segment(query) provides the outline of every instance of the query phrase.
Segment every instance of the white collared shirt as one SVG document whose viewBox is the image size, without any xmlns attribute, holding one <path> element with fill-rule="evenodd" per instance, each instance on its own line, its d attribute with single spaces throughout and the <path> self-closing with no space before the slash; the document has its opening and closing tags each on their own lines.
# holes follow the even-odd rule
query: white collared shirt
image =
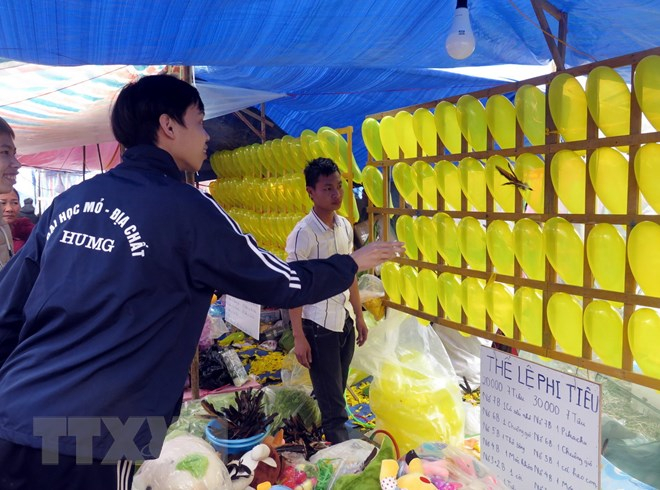
<svg viewBox="0 0 660 490">
<path fill-rule="evenodd" d="M 335 254 L 350 254 L 353 250 L 353 229 L 348 220 L 335 213 L 333 228 L 328 227 L 313 210 L 297 223 L 287 239 L 286 248 L 288 262 L 300 260 L 319 259 L 327 258 Z M 303 306 L 302 317 L 323 326 L 332 331 L 341 332 L 344 326 L 346 309 L 354 320 L 355 316 L 349 300 L 349 290 L 347 290 L 322 302 Z"/>
</svg>

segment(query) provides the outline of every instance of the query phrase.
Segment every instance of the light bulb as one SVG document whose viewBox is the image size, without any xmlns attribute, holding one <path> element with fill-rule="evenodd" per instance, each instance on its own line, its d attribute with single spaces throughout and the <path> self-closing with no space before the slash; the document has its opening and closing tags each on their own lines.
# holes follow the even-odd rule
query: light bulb
<svg viewBox="0 0 660 490">
<path fill-rule="evenodd" d="M 467 0 L 457 0 L 457 4 L 452 25 L 445 44 L 448 54 L 455 59 L 464 59 L 470 56 L 473 52 L 475 48 L 475 41 L 469 18 L 469 12 L 467 6 Z"/>
</svg>

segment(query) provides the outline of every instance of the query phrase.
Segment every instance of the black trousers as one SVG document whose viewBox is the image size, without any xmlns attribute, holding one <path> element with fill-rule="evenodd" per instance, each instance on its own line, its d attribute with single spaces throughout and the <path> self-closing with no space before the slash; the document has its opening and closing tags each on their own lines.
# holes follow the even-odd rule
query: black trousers
<svg viewBox="0 0 660 490">
<path fill-rule="evenodd" d="M 318 402 L 322 418 L 322 426 L 327 440 L 333 443 L 338 443 L 349 439 L 345 424 L 348 418 L 346 413 L 344 393 L 346 386 L 350 364 L 354 353 L 356 339 L 354 323 L 348 313 L 342 333 L 331 331 L 310 320 L 303 319 L 303 331 L 311 349 L 312 361 L 310 368 L 310 376 L 316 398 Z"/>
<path fill-rule="evenodd" d="M 91 464 L 76 464 L 76 456 L 57 455 L 57 464 L 42 464 L 42 450 L 16 444 L 0 439 L 0 489 L 5 490 L 131 490 L 134 468 L 133 463 L 127 460 L 110 463 L 102 463 L 94 460 Z M 47 457 L 46 461 L 53 461 L 53 457 Z"/>
</svg>

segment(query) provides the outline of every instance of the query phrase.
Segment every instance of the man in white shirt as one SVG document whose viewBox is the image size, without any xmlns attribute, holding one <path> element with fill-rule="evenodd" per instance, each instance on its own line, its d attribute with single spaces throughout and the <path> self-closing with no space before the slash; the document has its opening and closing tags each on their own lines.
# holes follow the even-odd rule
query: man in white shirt
<svg viewBox="0 0 660 490">
<path fill-rule="evenodd" d="M 357 326 L 357 343 L 360 347 L 367 341 L 368 330 L 363 318 L 357 280 L 355 280 L 349 289 L 324 301 L 289 310 L 295 342 L 295 354 L 300 364 L 309 369 L 314 391 L 322 416 L 322 424 L 326 439 L 334 444 L 349 439 L 345 423 L 347 419 L 344 396 L 349 370 L 355 347 Z M 343 195 L 342 179 L 338 168 L 332 160 L 325 158 L 318 158 L 308 163 L 304 171 L 307 191 L 314 204 L 311 212 L 296 225 L 287 240 L 286 250 L 290 261 L 326 258 L 338 253 L 343 254 L 351 253 L 353 249 L 353 230 L 349 221 L 335 213 L 341 206 Z"/>
</svg>

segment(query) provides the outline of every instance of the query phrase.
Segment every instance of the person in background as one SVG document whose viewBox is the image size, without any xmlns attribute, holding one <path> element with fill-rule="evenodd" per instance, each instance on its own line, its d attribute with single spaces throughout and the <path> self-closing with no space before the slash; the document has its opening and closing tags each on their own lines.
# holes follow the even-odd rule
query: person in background
<svg viewBox="0 0 660 490">
<path fill-rule="evenodd" d="M 374 243 L 351 254 L 338 254 L 325 260 L 286 263 L 258 246 L 209 195 L 184 182 L 183 172 L 198 172 L 207 156 L 208 133 L 204 130 L 204 105 L 196 88 L 170 75 L 145 76 L 123 88 L 115 100 L 110 119 L 115 139 L 126 148 L 119 165 L 60 194 L 42 216 L 26 244 L 0 273 L 0 430 L 0 489 L 122 490 L 131 488 L 134 461 L 159 457 L 167 427 L 179 413 L 183 389 L 213 294 L 216 290 L 244 300 L 286 308 L 317 302 L 349 288 L 357 271 L 369 269 L 403 251 L 402 243 Z"/>
<path fill-rule="evenodd" d="M 20 208 L 20 216 L 29 219 L 35 225 L 38 221 L 39 217 L 35 214 L 35 210 L 32 198 L 26 198 L 24 201 L 24 206 Z"/>
<path fill-rule="evenodd" d="M 28 218 L 19 216 L 20 206 L 20 199 L 18 193 L 14 187 L 10 192 L 0 194 L 0 211 L 4 220 L 9 226 L 11 231 L 13 242 L 14 253 L 18 252 L 27 240 L 34 226 L 34 224 Z"/>
<path fill-rule="evenodd" d="M 344 397 L 350 364 L 354 353 L 357 327 L 357 345 L 362 346 L 367 340 L 368 330 L 364 321 L 357 282 L 355 278 L 349 288 L 325 300 L 289 310 L 294 338 L 296 356 L 301 365 L 309 369 L 315 395 L 321 412 L 323 429 L 326 439 L 333 443 L 343 442 L 349 438 L 345 424 L 347 420 Z M 353 250 L 353 230 L 348 220 L 335 213 L 341 206 L 343 196 L 342 179 L 338 167 L 331 159 L 318 158 L 309 162 L 304 171 L 307 191 L 313 203 L 313 209 L 294 228 L 287 240 L 286 249 L 289 261 L 295 261 L 326 258 L 338 253 L 347 254 Z"/>
<path fill-rule="evenodd" d="M 0 117 L 0 193 L 10 193 L 15 183 L 18 171 L 21 165 L 16 156 L 16 147 L 14 143 L 15 134 L 12 128 L 4 119 Z M 12 236 L 11 231 L 9 226 L 1 216 L 0 218 L 0 270 L 7 264 L 14 253 Z"/>
</svg>

